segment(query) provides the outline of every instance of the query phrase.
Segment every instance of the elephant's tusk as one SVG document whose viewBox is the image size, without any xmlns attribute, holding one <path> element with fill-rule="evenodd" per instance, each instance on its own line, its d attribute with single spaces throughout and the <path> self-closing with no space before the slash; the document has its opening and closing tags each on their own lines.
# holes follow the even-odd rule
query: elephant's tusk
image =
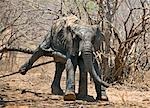
<svg viewBox="0 0 150 108">
<path fill-rule="evenodd" d="M 78 56 L 81 56 L 81 52 L 80 50 Z"/>
</svg>

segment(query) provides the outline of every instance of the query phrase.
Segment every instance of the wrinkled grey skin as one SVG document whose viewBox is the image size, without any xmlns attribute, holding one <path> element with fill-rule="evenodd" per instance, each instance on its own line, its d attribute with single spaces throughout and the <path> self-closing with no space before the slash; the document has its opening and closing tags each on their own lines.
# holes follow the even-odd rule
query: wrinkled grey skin
<svg viewBox="0 0 150 108">
<path fill-rule="evenodd" d="M 39 46 L 29 60 L 21 67 L 19 71 L 24 75 L 32 66 L 35 61 L 42 56 L 47 55 L 49 55 L 52 51 L 53 53 L 52 57 L 53 56 L 56 63 L 56 69 L 54 78 L 51 88 L 52 86 L 52 93 L 55 94 L 63 94 L 63 92 L 60 86 L 60 82 L 63 70 L 66 68 L 67 76 L 66 85 L 66 89 L 64 97 L 65 100 L 74 100 L 76 99 L 75 94 L 75 73 L 77 65 L 79 66 L 80 73 L 79 90 L 79 97 L 83 98 L 87 96 L 87 72 L 90 72 L 91 77 L 92 76 L 95 83 L 95 86 L 97 94 L 97 98 L 98 100 L 102 98 L 102 96 L 103 96 L 107 97 L 104 89 L 102 89 L 102 86 L 108 87 L 110 85 L 100 79 L 101 75 L 100 70 L 98 66 L 98 64 L 94 56 L 93 52 L 99 49 L 100 43 L 101 33 L 98 27 L 94 26 L 89 26 L 77 24 L 75 24 L 71 26 L 63 26 L 65 25 L 65 21 L 58 20 L 62 23 L 58 24 L 54 24 L 51 29 L 51 30 L 48 34 L 45 39 Z"/>
</svg>

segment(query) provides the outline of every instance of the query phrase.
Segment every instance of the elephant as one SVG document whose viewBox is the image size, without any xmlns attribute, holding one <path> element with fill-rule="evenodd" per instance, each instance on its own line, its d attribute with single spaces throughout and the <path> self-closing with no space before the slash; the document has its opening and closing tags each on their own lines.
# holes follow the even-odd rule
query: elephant
<svg viewBox="0 0 150 108">
<path fill-rule="evenodd" d="M 51 86 L 52 90 L 52 93 L 58 95 L 62 95 L 63 91 L 60 86 L 60 82 L 63 70 L 66 69 L 66 90 L 64 96 L 64 100 L 76 100 L 75 89 L 75 72 L 78 64 L 80 73 L 79 88 L 79 97 L 83 97 L 83 98 L 87 96 L 87 72 L 89 72 L 92 77 L 94 81 L 97 95 L 96 99 L 101 100 L 102 96 L 107 97 L 105 91 L 100 87 L 109 87 L 108 83 L 101 80 L 100 71 L 98 64 L 94 55 L 94 52 L 98 50 L 100 45 L 99 46 L 102 35 L 98 26 L 93 26 L 89 25 L 81 24 L 82 22 L 77 17 L 73 15 L 73 16 L 64 17 L 59 19 L 54 22 L 49 33 L 48 33 L 43 41 L 34 52 L 30 59 L 23 65 L 20 67 L 19 72 L 23 75 L 27 74 L 26 73 L 32 66 L 35 61 L 42 56 L 48 55 L 53 57 L 55 61 L 56 70 L 55 71 L 54 79 Z"/>
</svg>

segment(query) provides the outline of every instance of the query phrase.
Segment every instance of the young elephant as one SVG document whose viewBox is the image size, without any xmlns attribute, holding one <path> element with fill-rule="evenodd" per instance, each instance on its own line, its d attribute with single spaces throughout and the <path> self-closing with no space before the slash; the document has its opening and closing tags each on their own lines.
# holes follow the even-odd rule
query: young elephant
<svg viewBox="0 0 150 108">
<path fill-rule="evenodd" d="M 63 70 L 66 68 L 67 75 L 66 86 L 66 91 L 64 96 L 64 100 L 74 100 L 76 99 L 75 92 L 75 72 L 77 65 L 79 65 L 80 73 L 79 94 L 80 97 L 85 97 L 87 94 L 87 72 L 91 72 L 90 73 L 94 80 L 97 94 L 97 99 L 101 99 L 102 95 L 101 90 L 101 85 L 107 87 L 110 85 L 105 82 L 101 80 L 99 68 L 97 67 L 97 63 L 95 59 L 94 59 L 93 52 L 97 50 L 98 50 L 101 37 L 100 29 L 96 26 L 90 26 L 78 24 L 74 24 L 79 20 L 74 16 L 68 16 L 70 17 L 65 17 L 56 21 L 52 26 L 51 30 L 48 34 L 45 39 L 39 46 L 31 57 L 20 69 L 21 74 L 26 74 L 27 71 L 31 68 L 33 64 L 38 58 L 42 56 L 47 55 L 54 57 L 54 59 L 56 63 L 56 69 L 53 83 L 52 84 L 52 93 L 55 94 L 63 94 L 63 92 L 60 86 L 60 82 Z M 71 21 L 71 23 L 69 22 L 67 21 Z M 84 89 L 85 91 L 82 90 Z"/>
</svg>

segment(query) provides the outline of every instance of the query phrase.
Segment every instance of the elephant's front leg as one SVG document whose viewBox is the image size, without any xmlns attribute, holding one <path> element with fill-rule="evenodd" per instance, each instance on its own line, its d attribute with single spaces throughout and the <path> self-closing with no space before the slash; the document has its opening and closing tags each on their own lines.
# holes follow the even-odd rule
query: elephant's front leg
<svg viewBox="0 0 150 108">
<path fill-rule="evenodd" d="M 67 76 L 65 77 L 67 77 L 66 84 L 66 91 L 64 96 L 64 100 L 68 101 L 72 101 L 76 100 L 75 89 L 75 68 L 73 63 L 70 57 L 68 60 L 67 58 L 66 67 Z"/>
<path fill-rule="evenodd" d="M 96 92 L 97 94 L 96 100 L 108 101 L 108 98 L 106 92 L 106 88 L 98 83 L 94 80 Z M 99 68 L 98 64 L 96 60 L 94 60 L 94 67 L 96 71 L 100 78 L 101 78 L 101 77 L 100 66 Z"/>
<path fill-rule="evenodd" d="M 78 62 L 80 74 L 79 83 L 78 96 L 79 100 L 80 99 L 86 98 L 88 94 L 87 83 L 87 73 L 84 68 L 85 67 L 83 61 L 83 59 L 81 58 L 79 58 L 79 64 Z"/>
</svg>

